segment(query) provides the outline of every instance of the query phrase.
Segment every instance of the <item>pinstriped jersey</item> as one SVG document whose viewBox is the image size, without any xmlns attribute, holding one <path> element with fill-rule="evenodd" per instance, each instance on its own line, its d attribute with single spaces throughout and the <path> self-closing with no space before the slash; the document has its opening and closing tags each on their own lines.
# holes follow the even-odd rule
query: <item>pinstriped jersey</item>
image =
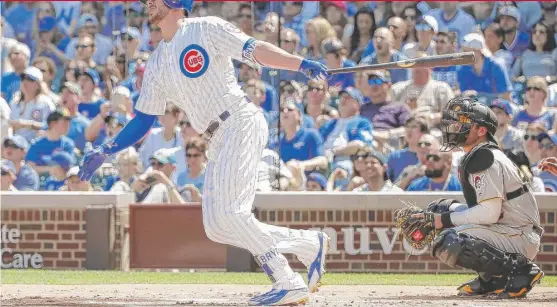
<svg viewBox="0 0 557 307">
<path fill-rule="evenodd" d="M 219 17 L 186 18 L 181 20 L 182 24 L 170 42 L 161 41 L 157 48 L 149 58 L 144 76 L 141 92 L 136 108 L 141 112 L 153 115 L 164 115 L 166 103 L 171 102 L 185 111 L 194 129 L 199 133 L 203 133 L 208 127 L 210 122 L 217 119 L 220 114 L 239 105 L 245 95 L 238 84 L 235 75 L 232 59 L 240 60 L 244 58 L 251 59 L 254 48 L 243 48 L 251 37 L 242 32 L 232 24 L 220 18 Z"/>
</svg>

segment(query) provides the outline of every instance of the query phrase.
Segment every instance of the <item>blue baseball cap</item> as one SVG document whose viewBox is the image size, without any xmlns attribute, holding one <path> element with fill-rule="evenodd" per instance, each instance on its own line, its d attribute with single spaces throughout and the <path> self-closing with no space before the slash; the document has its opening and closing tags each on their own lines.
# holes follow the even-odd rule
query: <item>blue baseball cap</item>
<svg viewBox="0 0 557 307">
<path fill-rule="evenodd" d="M 100 24 L 98 19 L 95 15 L 91 14 L 83 14 L 79 19 L 77 24 L 77 28 L 80 29 L 86 25 L 88 23 L 92 23 L 97 26 L 101 25 Z"/>
<path fill-rule="evenodd" d="M 317 172 L 313 172 L 308 175 L 307 179 L 308 183 L 309 181 L 313 181 L 320 185 L 320 187 L 324 190 L 326 189 L 327 181 L 326 177 L 322 174 Z"/>
<path fill-rule="evenodd" d="M 121 30 L 121 35 L 127 35 L 133 38 L 134 39 L 139 39 L 141 38 L 141 34 L 139 30 L 135 27 L 128 27 Z"/>
<path fill-rule="evenodd" d="M 29 144 L 27 140 L 23 137 L 20 135 L 14 135 L 8 137 L 4 140 L 3 144 L 10 142 L 17 147 L 26 151 L 29 149 Z"/>
<path fill-rule="evenodd" d="M 98 72 L 95 69 L 91 68 L 87 68 L 82 74 L 88 75 L 92 80 L 96 87 L 97 86 L 98 86 L 100 82 L 100 76 Z"/>
<path fill-rule="evenodd" d="M 360 105 L 364 104 L 364 99 L 363 95 L 360 90 L 351 86 L 349 86 L 339 92 L 339 96 L 343 94 L 344 93 L 348 94 L 351 97 L 358 101 Z"/>
<path fill-rule="evenodd" d="M 158 150 L 151 156 L 151 160 L 156 160 L 161 163 L 164 164 L 170 164 L 175 165 L 176 163 L 175 152 L 170 149 L 164 148 Z"/>
<path fill-rule="evenodd" d="M 56 24 L 56 20 L 54 17 L 50 16 L 47 16 L 39 20 L 39 32 L 46 32 L 50 31 L 54 28 Z"/>
<path fill-rule="evenodd" d="M 59 151 L 50 156 L 50 159 L 47 159 L 49 164 L 52 166 L 60 166 L 66 173 L 75 163 L 75 158 L 70 154 L 64 151 Z"/>
<path fill-rule="evenodd" d="M 389 72 L 384 70 L 375 70 L 368 73 L 368 81 L 374 77 L 378 78 L 383 81 L 386 82 L 391 82 L 391 77 Z"/>
<path fill-rule="evenodd" d="M 512 115 L 513 114 L 512 111 L 511 103 L 510 101 L 505 99 L 497 98 L 498 99 L 494 99 L 490 105 L 490 108 L 496 107 L 501 109 L 507 113 L 508 115 Z"/>
<path fill-rule="evenodd" d="M 539 133 L 538 140 L 539 141 L 541 142 L 543 139 L 548 138 L 556 145 L 557 145 L 557 134 L 549 134 L 545 132 L 540 134 Z"/>
</svg>

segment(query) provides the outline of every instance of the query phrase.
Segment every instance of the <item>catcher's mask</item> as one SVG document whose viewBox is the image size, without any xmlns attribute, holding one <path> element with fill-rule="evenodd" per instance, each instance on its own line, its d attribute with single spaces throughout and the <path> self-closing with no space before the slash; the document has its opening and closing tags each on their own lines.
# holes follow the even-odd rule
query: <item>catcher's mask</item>
<svg viewBox="0 0 557 307">
<path fill-rule="evenodd" d="M 495 113 L 487 106 L 470 97 L 455 97 L 449 101 L 443 111 L 441 123 L 443 136 L 443 145 L 439 151 L 448 151 L 465 144 L 471 129 L 474 124 L 481 126 L 486 127 L 488 132 L 487 135 L 488 140 L 496 143 L 494 135 L 497 129 L 498 122 Z"/>
</svg>

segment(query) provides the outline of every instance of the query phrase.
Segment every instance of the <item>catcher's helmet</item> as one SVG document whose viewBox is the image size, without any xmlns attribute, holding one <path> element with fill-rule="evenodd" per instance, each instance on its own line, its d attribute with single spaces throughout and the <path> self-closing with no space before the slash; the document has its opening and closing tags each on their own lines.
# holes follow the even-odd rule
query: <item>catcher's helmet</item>
<svg viewBox="0 0 557 307">
<path fill-rule="evenodd" d="M 183 9 L 189 12 L 191 12 L 191 11 L 193 7 L 194 0 L 163 0 L 163 1 L 169 8 L 174 9 Z M 140 0 L 143 4 L 147 4 L 147 0 Z"/>
<path fill-rule="evenodd" d="M 487 128 L 487 134 L 489 140 L 496 143 L 494 136 L 498 125 L 498 121 L 494 112 L 487 106 L 470 97 L 455 97 L 448 102 L 443 112 L 441 121 L 443 136 L 443 151 L 448 151 L 455 147 L 463 145 L 465 143 L 473 123 Z"/>
</svg>

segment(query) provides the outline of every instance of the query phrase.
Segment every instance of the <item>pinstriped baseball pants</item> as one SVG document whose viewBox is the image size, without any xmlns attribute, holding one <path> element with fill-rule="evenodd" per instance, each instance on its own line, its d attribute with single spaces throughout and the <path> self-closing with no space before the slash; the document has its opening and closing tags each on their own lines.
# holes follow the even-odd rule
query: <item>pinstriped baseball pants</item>
<svg viewBox="0 0 557 307">
<path fill-rule="evenodd" d="M 219 128 L 210 141 L 208 155 L 209 162 L 206 169 L 203 196 L 203 219 L 205 231 L 209 239 L 217 242 L 231 245 L 249 250 L 254 255 L 260 255 L 268 251 L 272 248 L 276 248 L 281 253 L 294 253 L 303 263 L 310 263 L 316 255 L 319 245 L 316 232 L 304 230 L 291 230 L 287 228 L 270 225 L 259 222 L 252 213 L 252 208 L 255 195 L 257 176 L 257 167 L 268 139 L 268 130 L 267 123 L 262 112 L 254 105 L 250 103 L 234 113 Z"/>
</svg>

